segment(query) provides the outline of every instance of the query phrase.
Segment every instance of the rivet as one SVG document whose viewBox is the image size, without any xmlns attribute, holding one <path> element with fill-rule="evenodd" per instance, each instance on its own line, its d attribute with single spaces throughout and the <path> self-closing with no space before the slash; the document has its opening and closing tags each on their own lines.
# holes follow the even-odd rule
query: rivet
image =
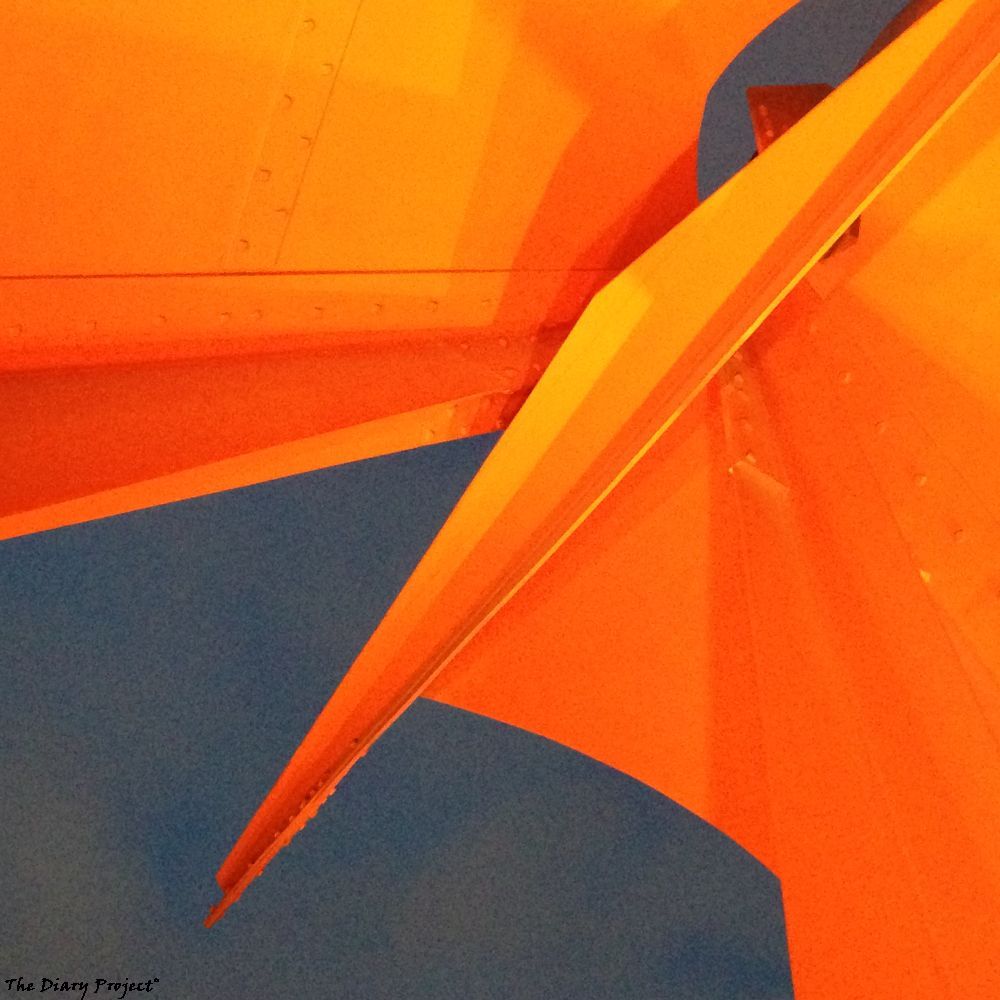
<svg viewBox="0 0 1000 1000">
<path fill-rule="evenodd" d="M 161 314 L 155 317 L 155 321 L 157 325 L 165 325 L 167 322 L 167 317 Z"/>
<path fill-rule="evenodd" d="M 853 380 L 853 373 L 850 371 L 844 371 L 840 373 L 839 378 L 840 383 L 845 385 L 851 383 Z"/>
<path fill-rule="evenodd" d="M 736 389 L 742 389 L 745 383 L 744 375 L 737 373 L 733 378 L 732 383 Z"/>
<path fill-rule="evenodd" d="M 324 313 L 324 307 L 320 306 L 313 306 L 313 312 L 316 317 L 322 317 Z"/>
<path fill-rule="evenodd" d="M 22 324 L 16 323 L 6 327 L 6 333 L 13 335 L 18 335 L 22 334 L 24 329 Z"/>
<path fill-rule="evenodd" d="M 962 543 L 965 539 L 965 531 L 960 528 L 954 531 L 952 536 L 954 543 Z"/>
<path fill-rule="evenodd" d="M 275 210 L 277 215 L 278 214 L 282 216 L 287 216 L 290 214 L 290 210 L 286 207 L 280 207 Z"/>
<path fill-rule="evenodd" d="M 320 68 L 321 75 L 325 76 L 329 76 L 333 74 L 334 70 L 334 64 L 330 63 L 323 63 Z"/>
<path fill-rule="evenodd" d="M 381 313 L 384 309 L 384 304 L 381 302 L 375 302 L 373 305 L 373 312 L 377 314 Z"/>
<path fill-rule="evenodd" d="M 231 312 L 220 312 L 219 317 L 220 321 L 224 322 L 228 322 L 231 318 Z"/>
<path fill-rule="evenodd" d="M 84 332 L 90 333 L 95 332 L 97 328 L 97 324 L 96 320 L 90 319 L 92 320 L 85 321 L 82 325 Z"/>
<path fill-rule="evenodd" d="M 294 103 L 294 97 L 289 94 L 284 94 L 281 99 L 280 106 L 281 104 L 282 109 L 288 109 L 292 107 Z"/>
<path fill-rule="evenodd" d="M 745 460 L 751 464 L 756 465 L 757 461 L 756 457 L 753 452 L 749 451 L 745 453 Z"/>
<path fill-rule="evenodd" d="M 501 348 L 505 348 L 509 346 L 509 341 L 507 337 L 501 336 L 498 340 L 499 345 Z"/>
<path fill-rule="evenodd" d="M 750 435 L 753 431 L 753 427 L 752 423 L 748 420 L 744 420 L 741 425 L 742 430 L 746 435 Z"/>
<path fill-rule="evenodd" d="M 541 372 L 542 368 L 541 364 L 537 362 L 533 362 L 531 366 L 531 370 L 537 373 Z"/>
<path fill-rule="evenodd" d="M 238 243 L 240 250 L 245 251 L 249 249 L 250 245 L 249 241 L 245 239 L 239 239 Z"/>
<path fill-rule="evenodd" d="M 888 428 L 888 421 L 884 420 L 880 420 L 875 427 L 876 433 L 880 436 L 885 434 Z"/>
<path fill-rule="evenodd" d="M 928 478 L 926 474 L 921 473 L 914 476 L 914 482 L 916 486 L 921 487 L 925 486 L 928 482 Z"/>
<path fill-rule="evenodd" d="M 426 443 L 434 440 L 435 436 L 435 432 L 432 428 L 428 428 L 424 430 L 423 438 Z"/>
<path fill-rule="evenodd" d="M 313 140 L 311 136 L 302 135 L 299 140 L 302 147 L 307 148 L 311 146 Z"/>
<path fill-rule="evenodd" d="M 263 312 L 258 309 L 251 312 L 251 318 L 254 320 L 260 320 L 263 316 Z"/>
<path fill-rule="evenodd" d="M 307 18 L 302 23 L 302 29 L 303 33 L 309 33 L 315 30 L 316 26 L 316 21 L 311 18 Z"/>
<path fill-rule="evenodd" d="M 260 168 L 257 172 L 257 180 L 262 182 L 266 182 L 270 179 L 272 175 L 272 171 L 267 168 Z"/>
<path fill-rule="evenodd" d="M 460 345 L 460 349 L 464 352 L 468 351 L 470 348 L 470 344 L 467 342 L 462 342 Z"/>
<path fill-rule="evenodd" d="M 440 303 L 437 299 L 430 299 L 428 302 L 428 306 L 431 311 L 437 311 L 439 307 Z"/>
<path fill-rule="evenodd" d="M 929 584 L 932 579 L 932 574 L 924 569 L 919 569 L 918 571 L 921 578 L 925 584 Z"/>
</svg>

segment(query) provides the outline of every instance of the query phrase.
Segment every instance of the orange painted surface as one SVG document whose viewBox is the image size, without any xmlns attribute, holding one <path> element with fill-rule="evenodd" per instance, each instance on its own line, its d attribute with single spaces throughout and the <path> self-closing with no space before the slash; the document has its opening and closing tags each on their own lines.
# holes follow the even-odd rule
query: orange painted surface
<svg viewBox="0 0 1000 1000">
<path fill-rule="evenodd" d="M 154 504 L 178 498 L 176 485 L 187 482 L 192 496 L 211 491 L 217 463 L 243 458 L 240 486 L 286 473 L 283 456 L 299 452 L 303 440 L 338 431 L 345 446 L 314 453 L 317 467 L 444 439 L 498 428 L 505 423 L 514 392 L 529 389 L 559 343 L 559 330 L 538 339 L 503 340 L 444 337 L 373 345 L 362 342 L 331 350 L 175 360 L 169 364 L 143 363 L 59 367 L 0 374 L 0 424 L 8 429 L 0 442 L 0 465 L 18 472 L 0 486 L 0 535 L 39 521 L 30 513 L 44 507 L 43 527 L 59 526 L 70 502 L 103 493 L 104 513 L 119 513 L 107 501 L 130 496 L 128 510 L 140 496 Z M 467 397 L 502 397 L 501 404 L 487 404 L 491 420 L 474 413 L 464 422 L 448 421 L 446 431 L 426 408 L 446 408 Z M 396 434 L 370 453 L 364 445 L 369 422 L 395 419 Z M 247 462 L 248 456 L 267 451 L 267 461 Z"/>
<path fill-rule="evenodd" d="M 790 1 L 637 0 L 623 4 L 373 0 L 320 12 L 296 3 L 28 3 L 15 0 L 0 13 L 4 126 L 12 157 L 0 195 L 0 215 L 16 237 L 0 247 L 0 425 L 0 538 L 512 424 L 219 871 L 223 911 L 303 825 L 376 738 L 422 693 L 564 742 L 646 782 L 728 832 L 782 878 L 797 997 L 993 998 L 996 994 L 1000 901 L 1000 505 L 998 136 L 1000 13 L 994 0 L 943 0 L 782 135 L 768 136 L 756 160 L 694 212 L 695 143 L 706 93 L 729 60 Z M 823 258 L 863 210 L 860 242 Z"/>
<path fill-rule="evenodd" d="M 734 836 L 782 879 L 794 983 L 798 997 L 992 997 L 1000 984 L 1000 680 L 1000 518 L 997 464 L 1000 372 L 995 344 L 1000 304 L 996 289 L 1000 75 L 994 71 L 865 213 L 864 237 L 839 260 L 819 264 L 805 284 L 776 311 L 694 407 L 648 455 L 547 566 L 462 652 L 427 693 L 567 743 L 652 784 Z"/>
<path fill-rule="evenodd" d="M 489 432 L 507 425 L 510 395 L 502 391 L 491 395 L 473 395 L 266 447 L 0 517 L 0 540 L 67 525 L 75 524 L 418 447 Z M 131 443 L 133 454 L 143 452 L 141 434 Z M 122 463 L 121 452 L 113 449 L 111 461 L 118 459 L 121 464 L 108 471 L 120 469 Z M 66 456 L 71 466 L 76 455 Z M 61 483 L 49 483 L 55 490 Z"/>
<path fill-rule="evenodd" d="M 193 496 L 215 487 L 217 463 L 241 459 L 242 475 L 279 476 L 289 463 L 242 459 L 371 421 L 396 420 L 463 397 L 505 395 L 504 426 L 594 292 L 695 206 L 695 148 L 706 93 L 732 57 L 792 0 L 754 0 L 724 14 L 695 0 L 640 0 L 616 6 L 439 0 L 418 5 L 385 0 L 311 6 L 297 1 L 158 4 L 95 0 L 74 4 L 13 1 L 0 12 L 3 129 L 9 157 L 0 202 L 7 237 L 0 248 L 0 417 L 6 429 L 0 462 L 17 473 L 0 485 L 0 512 L 8 532 L 175 499 L 182 482 Z M 401 448 L 422 440 L 424 429 L 398 438 Z"/>
<path fill-rule="evenodd" d="M 962 590 L 951 592 L 915 555 L 942 525 L 922 524 L 890 487 L 906 464 L 900 444 L 866 455 L 869 414 L 844 412 L 844 392 L 869 377 L 863 365 L 839 369 L 841 355 L 878 336 L 842 304 L 864 293 L 904 325 L 911 277 L 877 248 L 887 237 L 922 247 L 920 304 L 926 310 L 952 279 L 948 213 L 933 208 L 943 189 L 956 204 L 992 203 L 997 75 L 988 73 L 1000 39 L 1000 15 L 992 4 L 946 0 L 806 117 L 594 299 L 218 873 L 226 907 L 315 811 L 368 746 L 418 694 L 426 694 L 527 728 L 581 750 L 646 781 L 734 836 L 782 878 L 797 996 L 990 997 L 1000 943 L 996 844 L 1000 839 L 995 669 L 1000 634 Z M 928 313 L 909 335 L 943 357 L 968 345 L 966 383 L 998 384 L 971 352 L 1000 316 L 988 280 L 946 304 L 950 312 L 973 308 L 975 331 L 953 348 Z M 996 525 L 972 507 L 933 515 L 977 523 L 980 547 L 966 548 L 985 582 L 996 561 Z M 829 261 L 816 263 L 863 208 L 865 239 Z M 876 409 L 889 403 L 893 357 L 887 358 L 890 382 L 874 382 L 864 399 Z M 951 189 L 927 175 L 934 163 L 950 171 Z M 947 546 L 948 580 L 966 579 Z M 928 247 L 926 218 L 944 227 Z M 980 280 L 983 261 L 972 259 L 965 273 Z M 811 266 L 810 280 L 775 307 Z M 964 498 L 955 478 L 941 496 Z M 977 590 L 995 614 L 996 595 Z M 996 235 L 980 244 L 989 261 Z"/>
<path fill-rule="evenodd" d="M 8 238 L 0 249 L 0 274 L 112 274 L 280 270 L 339 271 L 561 269 L 629 260 L 693 207 L 696 140 L 706 93 L 732 58 L 793 0 L 748 0 L 738 5 L 690 0 L 632 0 L 615 4 L 581 4 L 573 0 L 475 2 L 471 0 L 348 0 L 337 4 L 291 0 L 181 0 L 168 6 L 147 0 L 9 0 L 0 12 L 0 58 L 5 146 L 19 152 L 7 162 L 0 204 Z"/>
</svg>

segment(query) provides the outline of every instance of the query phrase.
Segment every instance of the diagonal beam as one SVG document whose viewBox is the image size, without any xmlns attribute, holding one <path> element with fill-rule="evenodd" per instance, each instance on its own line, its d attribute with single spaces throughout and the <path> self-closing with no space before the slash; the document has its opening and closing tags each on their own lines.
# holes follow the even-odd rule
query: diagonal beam
<svg viewBox="0 0 1000 1000">
<path fill-rule="evenodd" d="M 480 472 L 218 873 L 224 896 L 206 921 L 214 923 L 318 808 L 351 766 L 594 510 L 720 368 L 994 64 L 1000 41 L 1000 14 L 992 0 L 945 0 L 704 204 L 594 299 L 519 415 Z"/>
<path fill-rule="evenodd" d="M 0 479 L 0 538 L 69 524 L 506 426 L 582 309 L 597 275 L 593 272 L 419 273 L 53 277 L 0 279 L 0 465 L 13 473 Z"/>
</svg>

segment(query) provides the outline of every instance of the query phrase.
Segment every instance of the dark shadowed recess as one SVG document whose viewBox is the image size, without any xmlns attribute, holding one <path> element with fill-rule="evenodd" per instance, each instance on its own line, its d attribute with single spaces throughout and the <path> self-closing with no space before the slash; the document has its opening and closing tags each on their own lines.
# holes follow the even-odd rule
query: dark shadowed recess
<svg viewBox="0 0 1000 1000">
<path fill-rule="evenodd" d="M 779 84 L 824 83 L 836 86 L 852 72 L 881 30 L 911 0 L 802 0 L 752 41 L 727 68 L 708 95 L 699 142 L 698 171 L 699 196 L 704 199 L 749 161 L 755 149 L 745 93 L 748 87 Z"/>
</svg>

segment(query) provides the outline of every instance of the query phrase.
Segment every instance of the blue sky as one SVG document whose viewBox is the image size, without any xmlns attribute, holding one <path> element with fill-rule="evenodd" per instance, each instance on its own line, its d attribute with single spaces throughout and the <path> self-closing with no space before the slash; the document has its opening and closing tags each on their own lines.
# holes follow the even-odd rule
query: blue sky
<svg viewBox="0 0 1000 1000">
<path fill-rule="evenodd" d="M 729 995 L 736 984 L 760 983 L 760 996 L 786 996 L 785 952 L 778 886 L 774 878 L 730 841 L 643 785 L 580 755 L 526 733 L 445 706 L 420 702 L 367 757 L 314 821 L 212 932 L 201 928 L 215 869 L 492 443 L 482 437 L 14 541 L 0 549 L 5 661 L 3 790 L 5 829 L 0 877 L 5 913 L 3 978 L 14 976 L 160 978 L 164 996 L 277 996 L 323 984 L 322 995 L 341 997 L 650 997 L 671 982 L 673 997 Z"/>
<path fill-rule="evenodd" d="M 21 974 L 30 979 L 159 978 L 155 995 L 172 998 L 295 996 L 395 998 L 781 998 L 791 994 L 778 881 L 737 846 L 672 803 L 622 774 L 538 737 L 444 706 L 420 701 L 370 753 L 311 824 L 211 932 L 200 922 L 216 897 L 213 873 L 494 442 L 485 436 L 0 543 L 0 799 L 4 829 L 0 842 L 0 980 Z M 753 83 L 839 81 L 902 2 L 806 2 L 745 53 L 713 93 L 706 113 L 701 182 L 708 191 L 752 152 L 742 90 Z"/>
</svg>

